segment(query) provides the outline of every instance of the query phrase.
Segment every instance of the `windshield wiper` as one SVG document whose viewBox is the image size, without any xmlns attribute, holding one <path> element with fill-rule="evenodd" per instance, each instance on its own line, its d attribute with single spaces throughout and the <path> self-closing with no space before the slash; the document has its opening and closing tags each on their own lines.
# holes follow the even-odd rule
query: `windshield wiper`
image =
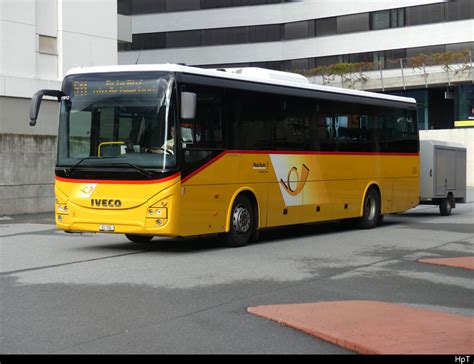
<svg viewBox="0 0 474 364">
<path fill-rule="evenodd" d="M 137 170 L 138 171 L 143 175 L 149 178 L 153 178 L 153 174 L 137 165 L 127 162 L 120 162 L 118 163 L 112 163 L 115 165 L 126 165 L 131 167 Z"/>
<path fill-rule="evenodd" d="M 73 165 L 70 167 L 65 169 L 64 171 L 66 175 L 66 176 L 70 176 L 72 172 L 74 172 L 77 168 L 83 161 L 92 159 L 93 160 L 97 159 L 101 159 L 101 157 L 94 156 L 90 157 L 90 156 L 81 159 Z"/>
<path fill-rule="evenodd" d="M 81 159 L 72 166 L 69 168 L 64 169 L 66 176 L 70 176 L 77 168 L 83 161 L 88 160 L 107 159 L 116 158 L 118 157 L 101 157 L 94 156 L 90 157 L 86 157 Z M 134 164 L 127 162 L 121 162 L 117 163 L 110 163 L 113 165 L 126 165 L 131 167 L 135 169 L 141 173 L 143 175 L 149 178 L 150 178 L 154 177 L 152 173 Z"/>
</svg>

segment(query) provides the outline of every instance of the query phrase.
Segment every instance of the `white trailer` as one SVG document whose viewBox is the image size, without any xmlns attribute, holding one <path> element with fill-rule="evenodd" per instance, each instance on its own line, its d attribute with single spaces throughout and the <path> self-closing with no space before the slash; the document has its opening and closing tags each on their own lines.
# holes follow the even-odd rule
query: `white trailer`
<svg viewBox="0 0 474 364">
<path fill-rule="evenodd" d="M 451 214 L 451 209 L 456 207 L 456 202 L 466 202 L 466 149 L 464 145 L 457 143 L 451 143 L 433 140 L 420 140 L 420 204 L 439 205 L 440 214 L 446 216 Z"/>
</svg>

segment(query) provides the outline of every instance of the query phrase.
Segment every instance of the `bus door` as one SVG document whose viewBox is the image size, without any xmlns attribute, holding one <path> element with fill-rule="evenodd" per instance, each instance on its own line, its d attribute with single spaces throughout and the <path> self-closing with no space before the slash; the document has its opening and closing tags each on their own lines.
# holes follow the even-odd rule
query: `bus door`
<svg viewBox="0 0 474 364">
<path fill-rule="evenodd" d="M 226 174 L 218 160 L 214 162 L 215 158 L 225 151 L 224 126 L 222 107 L 222 92 L 218 89 L 203 86 L 185 85 L 183 91 L 197 93 L 196 115 L 194 119 L 180 122 L 181 162 L 182 179 L 181 214 L 181 230 L 187 235 L 212 233 L 224 231 L 227 218 L 228 195 Z"/>
</svg>

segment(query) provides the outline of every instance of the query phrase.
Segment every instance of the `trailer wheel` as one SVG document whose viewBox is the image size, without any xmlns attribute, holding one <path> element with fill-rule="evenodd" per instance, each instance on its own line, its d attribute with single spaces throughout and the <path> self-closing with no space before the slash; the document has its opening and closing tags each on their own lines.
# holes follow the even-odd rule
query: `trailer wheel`
<svg viewBox="0 0 474 364">
<path fill-rule="evenodd" d="M 145 235 L 139 235 L 129 234 L 125 234 L 125 235 L 131 242 L 138 243 L 145 243 L 151 241 L 153 238 L 153 236 Z"/>
<path fill-rule="evenodd" d="M 448 216 L 451 214 L 453 206 L 453 198 L 451 194 L 449 194 L 446 199 L 442 199 L 439 205 L 440 214 L 443 216 Z"/>
</svg>

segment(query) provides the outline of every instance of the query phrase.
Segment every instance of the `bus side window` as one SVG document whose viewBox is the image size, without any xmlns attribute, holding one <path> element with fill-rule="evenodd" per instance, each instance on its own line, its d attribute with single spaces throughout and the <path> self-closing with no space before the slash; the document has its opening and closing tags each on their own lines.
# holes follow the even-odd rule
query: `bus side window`
<svg viewBox="0 0 474 364">
<path fill-rule="evenodd" d="M 248 92 L 237 90 L 232 90 L 229 94 L 229 101 L 231 105 L 230 123 L 231 127 L 231 143 L 230 147 L 234 149 L 251 150 L 267 150 L 271 148 L 271 141 L 272 121 L 278 118 L 280 110 L 275 106 L 278 105 L 279 96 L 260 92 Z"/>
<path fill-rule="evenodd" d="M 223 96 L 223 91 L 219 88 L 203 86 L 186 85 L 186 91 L 196 93 L 197 95 L 196 115 L 194 120 L 187 120 L 182 122 L 180 126 L 180 133 L 181 141 L 184 153 L 184 162 L 188 165 L 192 165 L 209 159 L 214 155 L 216 150 L 221 150 L 225 147 L 224 132 L 224 121 L 222 108 Z"/>
</svg>

